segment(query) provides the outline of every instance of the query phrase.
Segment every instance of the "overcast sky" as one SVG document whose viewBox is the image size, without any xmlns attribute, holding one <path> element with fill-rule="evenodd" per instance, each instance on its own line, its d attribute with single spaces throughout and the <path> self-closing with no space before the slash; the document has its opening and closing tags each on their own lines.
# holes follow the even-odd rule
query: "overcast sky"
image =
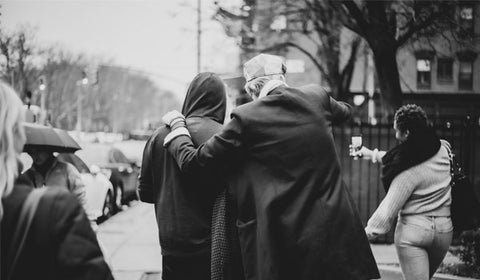
<svg viewBox="0 0 480 280">
<path fill-rule="evenodd" d="M 55 1 L 35 0 L 3 0 L 1 6 L 1 24 L 8 30 L 14 30 L 18 25 L 28 24 L 37 28 L 36 37 L 38 44 L 45 46 L 58 44 L 68 50 L 85 53 L 92 56 L 99 56 L 111 59 L 117 64 L 149 72 L 162 86 L 175 90 L 181 98 L 186 84 L 196 75 L 196 23 L 196 0 L 169 1 L 165 0 L 87 0 L 59 0 Z M 203 27 L 202 46 L 202 70 L 223 73 L 235 71 L 238 60 L 238 53 L 234 39 L 226 37 L 220 24 L 211 19 L 214 9 L 213 0 L 202 0 L 202 23 Z M 223 0 L 231 4 L 238 0 Z"/>
</svg>

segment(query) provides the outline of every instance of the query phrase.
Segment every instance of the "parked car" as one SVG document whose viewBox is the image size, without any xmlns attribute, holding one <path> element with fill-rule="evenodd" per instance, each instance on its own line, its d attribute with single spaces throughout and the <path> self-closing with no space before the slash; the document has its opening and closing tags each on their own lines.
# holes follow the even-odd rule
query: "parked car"
<svg viewBox="0 0 480 280">
<path fill-rule="evenodd" d="M 112 147 L 108 150 L 106 163 L 99 165 L 103 173 L 107 175 L 114 188 L 115 202 L 116 209 L 120 209 L 122 205 L 127 203 L 130 201 L 138 198 L 137 193 L 137 185 L 140 168 L 137 162 L 128 159 L 122 151 L 115 147 Z"/>
<path fill-rule="evenodd" d="M 123 205 L 127 204 L 130 201 L 137 198 L 137 192 L 136 190 L 139 172 L 139 165 L 135 159 L 127 157 L 119 148 L 107 143 L 92 143 L 83 146 L 83 149 L 76 152 L 89 166 L 94 165 L 100 167 L 102 173 L 105 174 L 112 184 L 114 189 L 113 196 L 114 194 L 115 211 L 121 210 Z M 127 150 L 132 148 L 128 147 Z"/>
<path fill-rule="evenodd" d="M 86 201 L 85 210 L 90 220 L 96 220 L 101 221 L 106 219 L 113 215 L 116 210 L 114 198 L 114 190 L 113 186 L 107 177 L 103 174 L 98 166 L 93 165 L 89 168 L 81 158 L 72 153 L 61 153 L 56 157 L 60 160 L 71 164 L 77 168 L 80 173 L 81 177 L 86 189 Z"/>
</svg>

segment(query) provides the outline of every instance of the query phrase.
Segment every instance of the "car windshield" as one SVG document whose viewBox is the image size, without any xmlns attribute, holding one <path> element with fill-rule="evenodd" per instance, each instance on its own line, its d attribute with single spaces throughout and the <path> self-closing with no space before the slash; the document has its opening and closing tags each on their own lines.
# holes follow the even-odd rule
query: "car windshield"
<svg viewBox="0 0 480 280">
<path fill-rule="evenodd" d="M 111 148 L 108 153 L 108 162 L 111 163 L 130 163 L 130 161 L 119 149 L 115 148 Z"/>
</svg>

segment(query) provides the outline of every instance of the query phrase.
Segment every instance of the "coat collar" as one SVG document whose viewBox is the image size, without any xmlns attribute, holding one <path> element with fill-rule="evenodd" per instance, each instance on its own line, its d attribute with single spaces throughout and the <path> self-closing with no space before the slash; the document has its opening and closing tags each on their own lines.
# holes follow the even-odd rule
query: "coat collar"
<svg viewBox="0 0 480 280">
<path fill-rule="evenodd" d="M 280 86 L 286 86 L 288 85 L 284 82 L 280 80 L 270 80 L 265 84 L 260 92 L 259 97 L 260 98 L 267 96 L 268 94 L 276 88 Z"/>
</svg>

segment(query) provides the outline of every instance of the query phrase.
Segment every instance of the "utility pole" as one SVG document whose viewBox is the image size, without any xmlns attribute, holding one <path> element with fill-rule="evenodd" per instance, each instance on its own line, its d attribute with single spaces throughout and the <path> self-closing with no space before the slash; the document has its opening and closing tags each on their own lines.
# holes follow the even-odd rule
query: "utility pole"
<svg viewBox="0 0 480 280">
<path fill-rule="evenodd" d="M 77 98 L 77 118 L 76 129 L 77 133 L 80 133 L 82 129 L 82 113 L 83 109 L 82 104 L 83 99 L 84 89 L 88 84 L 89 82 L 85 71 L 82 72 L 83 77 L 81 81 L 77 81 L 77 85 L 81 88 Z"/>
<path fill-rule="evenodd" d="M 200 73 L 201 69 L 201 32 L 202 34 L 201 27 L 201 0 L 197 0 L 197 73 Z"/>
<path fill-rule="evenodd" d="M 40 99 L 40 109 L 41 107 L 40 114 L 40 118 L 39 122 L 44 125 L 46 124 L 47 115 L 46 102 L 46 91 L 47 87 L 46 84 L 46 80 L 44 76 L 41 76 L 38 81 L 39 84 L 38 89 L 39 87 Z"/>
<path fill-rule="evenodd" d="M 82 99 L 83 89 L 80 85 L 80 90 L 77 97 L 77 105 L 76 103 L 77 111 L 77 118 L 76 129 L 77 133 L 80 133 L 82 128 L 81 124 L 82 122 Z"/>
</svg>

